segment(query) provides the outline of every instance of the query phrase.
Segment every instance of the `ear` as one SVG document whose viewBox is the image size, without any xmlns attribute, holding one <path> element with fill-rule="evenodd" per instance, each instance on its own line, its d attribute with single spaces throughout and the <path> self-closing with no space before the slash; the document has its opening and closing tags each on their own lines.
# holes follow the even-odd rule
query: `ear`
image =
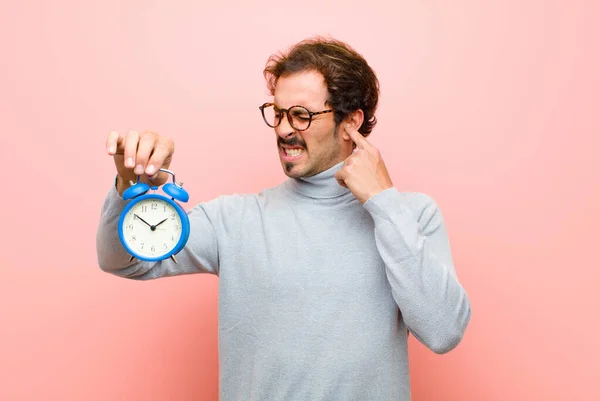
<svg viewBox="0 0 600 401">
<path fill-rule="evenodd" d="M 364 119 L 364 114 L 362 109 L 358 109 L 347 116 L 342 122 L 342 127 L 346 124 L 350 124 L 354 129 L 358 130 L 362 126 Z M 342 129 L 342 138 L 346 140 L 352 141 L 351 137 Z"/>
</svg>

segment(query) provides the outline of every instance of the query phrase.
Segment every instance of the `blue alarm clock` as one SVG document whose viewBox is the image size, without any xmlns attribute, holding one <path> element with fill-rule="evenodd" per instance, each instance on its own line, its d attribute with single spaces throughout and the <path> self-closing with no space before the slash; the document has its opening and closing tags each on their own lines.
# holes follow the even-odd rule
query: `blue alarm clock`
<svg viewBox="0 0 600 401">
<path fill-rule="evenodd" d="M 123 200 L 131 200 L 121 213 L 118 225 L 119 238 L 123 246 L 131 256 L 130 261 L 136 258 L 143 261 L 158 261 L 170 258 L 176 263 L 175 255 L 183 249 L 189 237 L 190 231 L 190 225 L 187 213 L 177 202 L 188 202 L 190 196 L 182 187 L 182 183 L 176 184 L 175 179 L 175 173 L 166 169 L 159 169 L 172 175 L 173 183 L 166 183 L 162 186 L 162 190 L 169 197 L 156 193 L 146 193 L 151 189 L 156 191 L 158 187 L 151 187 L 147 184 L 139 181 L 141 177 L 137 176 L 137 182 L 123 192 Z"/>
</svg>

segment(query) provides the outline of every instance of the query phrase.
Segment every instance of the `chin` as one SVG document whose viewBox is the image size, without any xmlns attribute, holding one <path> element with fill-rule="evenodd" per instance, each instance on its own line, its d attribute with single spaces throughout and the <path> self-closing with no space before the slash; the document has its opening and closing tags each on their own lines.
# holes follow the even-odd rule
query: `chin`
<svg viewBox="0 0 600 401">
<path fill-rule="evenodd" d="M 281 161 L 283 171 L 286 175 L 287 176 L 291 178 L 301 178 L 305 176 L 306 176 L 306 169 L 300 164 L 295 163 L 291 162 Z"/>
</svg>

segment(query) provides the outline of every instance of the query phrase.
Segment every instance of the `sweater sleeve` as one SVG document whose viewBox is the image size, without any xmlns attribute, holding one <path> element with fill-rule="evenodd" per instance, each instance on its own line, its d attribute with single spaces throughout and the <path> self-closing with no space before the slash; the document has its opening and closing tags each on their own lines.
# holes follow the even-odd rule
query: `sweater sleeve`
<svg viewBox="0 0 600 401">
<path fill-rule="evenodd" d="M 154 262 L 140 261 L 136 259 L 130 262 L 130 256 L 122 245 L 118 235 L 118 222 L 121 213 L 129 201 L 124 201 L 113 186 L 107 195 L 101 209 L 101 213 L 96 235 L 96 247 L 99 267 L 104 271 L 121 277 L 139 280 L 146 280 L 169 276 L 198 273 L 209 273 L 219 275 L 219 253 L 217 237 L 213 224 L 213 220 L 219 217 L 219 209 L 216 201 L 198 205 L 191 210 L 187 212 L 190 222 L 190 234 L 185 247 L 175 256 L 177 263 L 170 259 Z"/>
<path fill-rule="evenodd" d="M 392 289 L 393 296 L 410 331 L 422 343 L 435 353 L 442 354 L 450 351 L 460 343 L 470 320 L 471 310 L 468 296 L 458 280 L 453 263 L 448 236 L 442 215 L 434 200 L 425 194 L 417 193 L 411 201 L 416 202 L 409 207 L 405 199 L 395 188 L 390 188 L 369 199 L 364 205 L 374 220 L 376 246 L 386 266 L 387 276 Z"/>
</svg>

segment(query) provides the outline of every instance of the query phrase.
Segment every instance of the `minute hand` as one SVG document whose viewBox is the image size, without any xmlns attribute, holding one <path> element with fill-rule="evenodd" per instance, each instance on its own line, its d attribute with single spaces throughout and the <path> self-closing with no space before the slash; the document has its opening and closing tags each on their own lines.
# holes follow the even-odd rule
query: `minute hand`
<svg viewBox="0 0 600 401">
<path fill-rule="evenodd" d="M 136 214 L 133 215 L 136 217 L 151 228 L 152 229 L 153 229 L 151 225 L 143 219 Z"/>
</svg>

